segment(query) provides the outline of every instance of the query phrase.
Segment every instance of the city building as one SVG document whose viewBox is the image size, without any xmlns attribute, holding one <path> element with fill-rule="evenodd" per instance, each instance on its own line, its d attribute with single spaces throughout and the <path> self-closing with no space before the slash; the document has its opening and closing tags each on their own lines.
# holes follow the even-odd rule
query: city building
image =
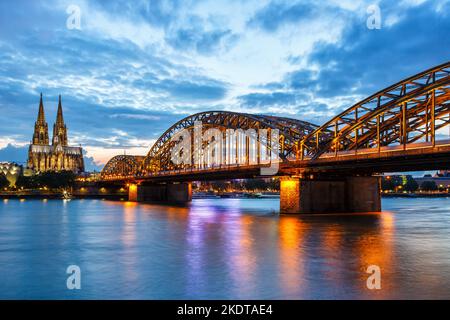
<svg viewBox="0 0 450 320">
<path fill-rule="evenodd" d="M 424 182 L 435 182 L 437 187 L 442 189 L 443 188 L 450 188 L 450 171 L 445 170 L 441 170 L 434 174 L 435 175 L 428 174 L 423 177 L 417 178 L 415 178 L 416 182 L 420 185 Z"/>
<path fill-rule="evenodd" d="M 56 121 L 53 127 L 53 135 L 51 145 L 49 141 L 48 126 L 45 117 L 42 93 L 41 94 L 37 120 L 35 123 L 33 138 L 29 148 L 27 166 L 35 172 L 39 172 L 52 171 L 56 172 L 63 171 L 72 171 L 76 173 L 83 172 L 84 170 L 83 152 L 81 147 L 72 147 L 68 145 L 68 141 L 67 128 L 64 122 L 62 109 L 61 96 L 59 96 L 59 100 Z"/>
<path fill-rule="evenodd" d="M 10 162 L 0 162 L 0 174 L 4 174 L 10 184 L 10 186 L 15 186 L 16 182 L 18 178 L 22 173 L 23 169 L 22 166 L 16 163 Z"/>
</svg>

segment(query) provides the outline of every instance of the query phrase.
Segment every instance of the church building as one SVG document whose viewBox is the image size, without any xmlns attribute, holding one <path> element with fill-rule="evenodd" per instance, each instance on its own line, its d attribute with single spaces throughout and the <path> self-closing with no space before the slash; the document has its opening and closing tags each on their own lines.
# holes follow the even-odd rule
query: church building
<svg viewBox="0 0 450 320">
<path fill-rule="evenodd" d="M 34 129 L 33 139 L 29 147 L 27 166 L 35 172 L 55 171 L 53 172 L 65 171 L 72 171 L 77 174 L 84 171 L 83 151 L 81 147 L 68 147 L 67 128 L 64 122 L 62 109 L 61 96 L 59 96 L 59 101 L 56 121 L 53 127 L 53 136 L 51 146 L 49 142 L 48 126 L 45 117 L 42 94 L 41 92 L 38 116 Z"/>
</svg>

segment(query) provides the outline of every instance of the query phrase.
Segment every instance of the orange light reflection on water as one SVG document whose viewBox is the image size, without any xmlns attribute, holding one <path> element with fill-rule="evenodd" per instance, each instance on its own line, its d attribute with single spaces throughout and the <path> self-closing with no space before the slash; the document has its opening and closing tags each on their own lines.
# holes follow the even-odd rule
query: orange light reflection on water
<svg viewBox="0 0 450 320">
<path fill-rule="evenodd" d="M 384 298 L 388 298 L 390 293 L 395 290 L 395 279 L 393 278 L 395 274 L 393 244 L 393 238 L 395 230 L 395 216 L 390 212 L 381 212 L 373 215 L 378 219 L 378 228 L 370 228 L 357 239 L 355 247 L 359 263 L 360 281 L 360 285 L 367 293 L 369 297 Z M 366 284 L 367 279 L 371 274 L 367 273 L 367 268 L 372 265 L 379 266 L 381 273 L 381 290 L 368 290 Z"/>
<path fill-rule="evenodd" d="M 297 292 L 305 287 L 304 253 L 303 242 L 308 229 L 307 225 L 301 221 L 298 217 L 292 217 L 282 216 L 279 221 L 279 244 L 280 248 L 279 253 L 279 275 L 281 283 L 280 287 L 281 287 L 287 297 L 291 296 L 294 297 Z"/>
</svg>

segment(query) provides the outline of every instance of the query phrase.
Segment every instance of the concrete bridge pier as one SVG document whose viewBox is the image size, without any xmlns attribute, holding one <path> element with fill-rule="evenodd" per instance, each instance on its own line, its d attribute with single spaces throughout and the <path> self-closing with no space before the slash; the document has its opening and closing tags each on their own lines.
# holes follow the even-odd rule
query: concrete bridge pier
<svg viewBox="0 0 450 320">
<path fill-rule="evenodd" d="M 192 184 L 190 183 L 157 184 L 147 185 L 139 185 L 131 184 L 129 188 L 129 196 L 128 200 L 135 202 L 153 202 L 176 203 L 186 203 L 192 201 Z"/>
<path fill-rule="evenodd" d="M 380 177 L 369 176 L 365 177 L 322 178 L 317 180 L 306 180 L 296 177 L 285 177 L 281 178 L 280 187 L 280 213 L 285 214 L 312 213 L 341 213 L 364 212 L 380 212 L 381 208 Z"/>
</svg>

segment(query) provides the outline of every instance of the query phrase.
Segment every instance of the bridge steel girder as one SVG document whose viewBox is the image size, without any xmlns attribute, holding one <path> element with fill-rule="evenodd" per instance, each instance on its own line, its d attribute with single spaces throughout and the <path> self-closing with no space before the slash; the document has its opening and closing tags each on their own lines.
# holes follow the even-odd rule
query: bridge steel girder
<svg viewBox="0 0 450 320">
<path fill-rule="evenodd" d="M 413 171 L 448 167 L 450 155 L 450 142 L 441 141 L 436 138 L 438 132 L 450 124 L 450 61 L 401 81 L 365 99 L 346 110 L 320 127 L 307 122 L 289 118 L 222 111 L 201 112 L 187 117 L 177 122 L 162 135 L 151 148 L 146 157 L 132 156 L 117 156 L 111 159 L 102 171 L 101 178 L 106 181 L 192 181 L 196 180 L 256 177 L 263 164 L 253 165 L 221 166 L 212 170 L 190 166 L 177 166 L 172 163 L 171 151 L 175 143 L 172 138 L 183 129 L 192 130 L 197 121 L 201 122 L 203 129 L 216 128 L 222 131 L 229 129 L 256 129 L 279 130 L 282 147 L 280 153 L 280 175 L 314 172 L 349 172 L 353 174 L 408 170 Z"/>
<path fill-rule="evenodd" d="M 304 121 L 282 117 L 260 115 L 223 111 L 210 111 L 195 114 L 187 117 L 177 122 L 164 133 L 154 144 L 143 161 L 142 174 L 151 173 L 166 170 L 174 170 L 179 169 L 171 160 L 171 151 L 175 144 L 172 138 L 183 129 L 192 130 L 196 122 L 201 122 L 203 129 L 216 128 L 222 131 L 229 129 L 243 129 L 241 130 L 253 129 L 257 130 L 262 129 L 278 129 L 283 148 L 278 156 L 282 159 L 285 159 L 297 151 L 298 141 L 304 136 L 315 130 L 319 126 Z"/>
<path fill-rule="evenodd" d="M 142 161 L 144 160 L 144 156 L 122 155 L 117 155 L 110 159 L 101 171 L 101 175 L 102 179 L 110 177 L 134 177 L 142 165 Z"/>
<path fill-rule="evenodd" d="M 435 141 L 436 131 L 450 124 L 448 117 L 450 108 L 450 61 L 401 81 L 359 102 L 335 117 L 303 138 L 300 143 L 301 154 L 299 158 L 317 160 L 323 155 L 329 153 L 354 150 L 378 146 L 382 147 L 394 144 L 405 145 L 423 139 Z M 328 134 L 333 131 L 333 135 Z"/>
</svg>

